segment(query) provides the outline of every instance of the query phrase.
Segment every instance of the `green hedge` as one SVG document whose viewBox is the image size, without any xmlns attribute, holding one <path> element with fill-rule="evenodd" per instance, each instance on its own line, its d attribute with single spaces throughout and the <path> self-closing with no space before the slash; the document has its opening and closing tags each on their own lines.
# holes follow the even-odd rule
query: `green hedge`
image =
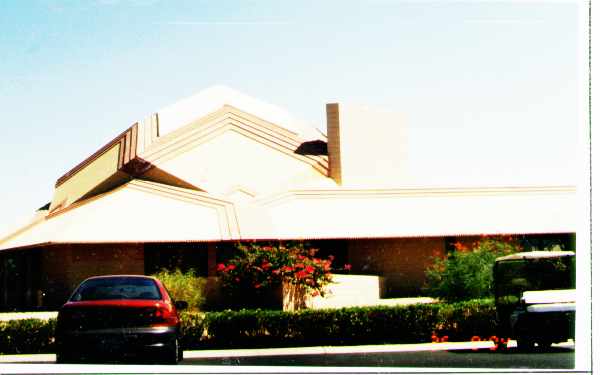
<svg viewBox="0 0 600 375">
<path fill-rule="evenodd" d="M 439 337 L 448 336 L 448 341 L 465 341 L 474 336 L 489 337 L 495 334 L 497 327 L 495 308 L 492 300 L 474 300 L 451 304 L 422 304 L 406 306 L 391 306 L 365 307 L 289 312 L 270 310 L 246 310 L 199 313 L 191 312 L 182 312 L 182 348 L 187 349 L 247 348 L 270 347 L 351 345 L 370 344 L 431 342 L 432 333 Z M 52 352 L 53 334 L 55 319 L 47 321 L 30 319 L 0 323 L 0 354 Z"/>
<path fill-rule="evenodd" d="M 468 341 L 474 336 L 478 336 L 481 338 L 487 338 L 498 335 L 498 329 L 499 325 L 496 316 L 496 309 L 493 299 L 480 299 L 478 300 L 473 300 L 441 305 L 440 313 L 438 317 L 438 321 L 435 332 L 439 336 L 447 336 L 453 341 Z"/>
<path fill-rule="evenodd" d="M 296 312 L 249 310 L 214 312 L 203 315 L 187 314 L 183 316 L 185 347 L 192 349 L 258 347 L 351 345 L 366 344 L 430 342 L 433 334 L 439 337 L 448 336 L 449 341 L 469 341 L 473 336 L 488 337 L 495 335 L 498 327 L 493 300 L 486 299 L 449 304 L 422 304 L 406 306 L 391 306 L 363 307 L 321 310 L 304 310 Z"/>
<path fill-rule="evenodd" d="M 50 353 L 54 352 L 54 331 L 57 319 L 53 318 L 48 320 L 34 319 L 26 319 L 6 321 L 0 322 L 0 354 L 22 354 Z"/>
</svg>

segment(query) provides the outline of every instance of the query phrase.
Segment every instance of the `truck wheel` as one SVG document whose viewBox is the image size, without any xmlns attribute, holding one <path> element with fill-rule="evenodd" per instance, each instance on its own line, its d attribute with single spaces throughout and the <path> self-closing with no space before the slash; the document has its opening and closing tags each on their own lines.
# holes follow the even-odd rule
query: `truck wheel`
<svg viewBox="0 0 600 375">
<path fill-rule="evenodd" d="M 552 341 L 547 339 L 542 340 L 538 341 L 538 345 L 542 351 L 548 351 L 551 347 L 552 345 Z"/>
<path fill-rule="evenodd" d="M 527 352 L 531 352 L 533 350 L 534 346 L 534 342 L 531 338 L 527 337 L 521 337 L 517 339 L 517 347 L 519 351 Z"/>
</svg>

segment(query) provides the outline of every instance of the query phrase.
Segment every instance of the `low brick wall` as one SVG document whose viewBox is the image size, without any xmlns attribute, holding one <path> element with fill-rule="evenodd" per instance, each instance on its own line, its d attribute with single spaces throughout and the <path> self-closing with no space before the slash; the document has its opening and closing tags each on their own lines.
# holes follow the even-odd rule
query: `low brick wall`
<svg viewBox="0 0 600 375">
<path fill-rule="evenodd" d="M 381 290 L 381 296 L 387 298 L 411 296 L 418 296 L 425 281 L 425 270 L 432 261 L 432 257 L 441 256 L 445 253 L 445 239 L 441 237 L 430 237 L 426 238 L 359 239 L 348 241 L 348 261 L 352 267 L 352 271 L 358 274 L 380 275 L 386 278 Z"/>
<path fill-rule="evenodd" d="M 33 319 L 48 320 L 57 317 L 58 313 L 57 311 L 45 311 L 41 312 L 33 312 L 11 313 L 0 313 L 0 321 L 6 321 L 26 319 Z"/>
</svg>

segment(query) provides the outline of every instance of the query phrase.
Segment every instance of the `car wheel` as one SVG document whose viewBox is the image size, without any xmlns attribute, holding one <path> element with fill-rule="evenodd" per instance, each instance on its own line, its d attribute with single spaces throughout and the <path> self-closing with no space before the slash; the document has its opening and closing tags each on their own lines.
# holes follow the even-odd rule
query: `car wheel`
<svg viewBox="0 0 600 375">
<path fill-rule="evenodd" d="M 58 351 L 56 354 L 56 363 L 60 364 L 75 363 L 77 362 L 75 356 L 71 355 L 73 354 L 68 354 L 64 352 Z"/>
<path fill-rule="evenodd" d="M 171 345 L 167 346 L 163 355 L 161 359 L 161 363 L 166 364 L 177 364 L 180 358 L 180 353 L 179 342 L 177 338 L 175 338 Z"/>
<path fill-rule="evenodd" d="M 183 350 L 180 345 L 178 345 L 178 361 L 182 361 L 183 359 Z M 179 342 L 177 343 L 179 344 Z"/>
</svg>

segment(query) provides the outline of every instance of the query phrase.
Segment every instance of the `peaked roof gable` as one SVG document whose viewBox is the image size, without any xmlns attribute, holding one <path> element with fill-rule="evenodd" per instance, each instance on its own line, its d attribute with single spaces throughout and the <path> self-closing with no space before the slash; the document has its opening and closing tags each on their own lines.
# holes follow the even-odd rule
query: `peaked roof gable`
<svg viewBox="0 0 600 375">
<path fill-rule="evenodd" d="M 159 138 L 145 150 L 139 157 L 154 165 L 160 166 L 161 162 L 168 160 L 183 152 L 218 136 L 227 131 L 234 131 L 252 140 L 274 149 L 286 155 L 306 163 L 327 177 L 328 172 L 327 154 L 317 155 L 303 152 L 303 145 L 308 143 L 293 132 L 229 105 L 225 105 L 221 108 L 210 114 L 176 130 L 165 136 Z"/>
<path fill-rule="evenodd" d="M 134 124 L 82 162 L 73 168 L 57 180 L 55 192 L 49 212 L 62 209 L 79 200 L 120 185 L 134 178 L 144 178 L 164 183 L 171 182 L 176 186 L 202 190 L 202 186 L 197 186 L 161 170 L 160 164 L 227 131 L 233 131 L 261 144 L 274 149 L 290 157 L 308 164 L 325 177 L 328 176 L 328 167 L 327 156 L 312 152 L 305 152 L 304 144 L 318 142 L 325 146 L 320 148 L 326 152 L 326 142 L 321 140 L 313 140 L 306 142 L 298 134 L 283 127 L 260 118 L 229 105 L 225 105 L 211 113 L 184 125 L 159 138 L 159 132 L 161 121 L 160 115 L 156 114 L 141 122 Z"/>
<path fill-rule="evenodd" d="M 293 133 L 297 136 L 307 141 L 314 140 L 325 140 L 325 136 L 317 129 L 292 116 L 289 112 L 272 104 L 267 103 L 222 85 L 217 85 L 206 89 L 179 101 L 158 111 L 158 116 L 160 120 L 160 135 L 164 136 L 185 124 L 189 124 L 197 119 L 205 116 L 218 110 L 225 105 L 230 105 L 247 113 L 251 113 L 264 120 L 282 127 Z"/>
</svg>

